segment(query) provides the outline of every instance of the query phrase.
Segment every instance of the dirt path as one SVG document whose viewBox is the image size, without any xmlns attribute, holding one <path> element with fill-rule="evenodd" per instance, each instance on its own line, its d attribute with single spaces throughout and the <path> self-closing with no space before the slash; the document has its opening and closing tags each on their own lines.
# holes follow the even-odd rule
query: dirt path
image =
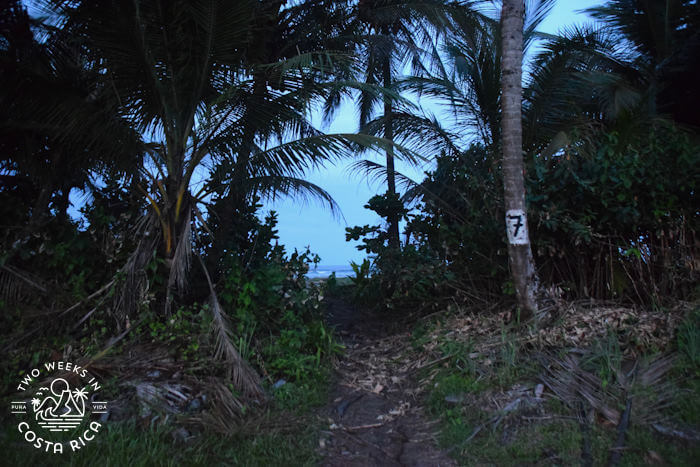
<svg viewBox="0 0 700 467">
<path fill-rule="evenodd" d="M 398 465 L 421 466 L 449 466 L 457 464 L 436 446 L 436 422 L 429 420 L 422 407 L 419 387 L 415 378 L 416 366 L 411 357 L 410 334 L 396 324 L 378 318 L 336 299 L 331 299 L 329 305 L 329 323 L 334 325 L 346 347 L 336 366 L 336 379 L 328 406 L 320 414 L 327 423 L 327 429 L 321 433 L 319 448 L 324 458 L 323 466 L 389 466 Z"/>
</svg>

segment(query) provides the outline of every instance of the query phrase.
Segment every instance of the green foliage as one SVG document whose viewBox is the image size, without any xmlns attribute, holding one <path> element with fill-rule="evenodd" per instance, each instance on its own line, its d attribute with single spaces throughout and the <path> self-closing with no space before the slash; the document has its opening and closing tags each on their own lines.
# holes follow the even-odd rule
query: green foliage
<svg viewBox="0 0 700 467">
<path fill-rule="evenodd" d="M 481 387 L 472 377 L 464 375 L 442 373 L 437 379 L 428 399 L 428 406 L 432 415 L 440 418 L 442 422 L 442 427 L 440 439 L 441 443 L 446 446 L 454 446 L 468 437 L 474 429 L 481 415 L 475 411 L 466 411 L 466 405 L 460 401 L 467 400 L 469 395 L 478 391 Z"/>
<path fill-rule="evenodd" d="M 678 351 L 680 355 L 676 365 L 680 378 L 683 383 L 674 403 L 674 414 L 683 422 L 692 426 L 700 426 L 700 310 L 694 309 L 678 327 L 676 342 Z"/>
<path fill-rule="evenodd" d="M 274 390 L 274 396 L 276 407 L 282 410 L 289 411 L 295 414 L 300 415 L 304 414 L 308 415 L 311 410 L 320 406 L 327 402 L 328 394 L 328 385 L 331 380 L 331 369 L 329 365 L 325 365 L 320 368 L 317 368 L 312 376 L 302 380 L 288 381 L 280 387 Z"/>
<path fill-rule="evenodd" d="M 406 230 L 424 248 L 428 248 L 445 266 L 460 286 L 482 294 L 500 295 L 503 284 L 509 279 L 505 246 L 505 233 L 500 222 L 504 215 L 502 204 L 502 183 L 499 172 L 484 146 L 473 145 L 463 153 L 451 155 L 444 154 L 438 158 L 436 169 L 428 173 L 420 188 L 423 198 L 419 212 L 411 217 Z"/>
<path fill-rule="evenodd" d="M 241 211 L 245 214 L 235 228 L 228 224 L 212 223 L 215 240 L 206 259 L 216 273 L 220 284 L 218 297 L 232 324 L 235 342 L 242 356 L 262 368 L 274 380 L 279 378 L 300 383 L 313 380 L 329 357 L 341 350 L 323 321 L 322 291 L 319 285 L 306 279 L 310 264 L 318 264 L 319 258 L 308 249 L 302 252 L 295 251 L 288 255 L 277 241 L 277 217 L 273 211 L 261 222 L 254 213 L 261 206 L 256 202 Z M 221 229 L 223 236 L 216 235 Z"/>
<path fill-rule="evenodd" d="M 700 149 L 685 133 L 665 123 L 654 126 L 643 138 L 631 140 L 613 131 L 604 134 L 594 154 L 581 154 L 571 147 L 561 156 L 547 161 L 536 159 L 531 186 L 532 219 L 536 219 L 536 250 L 553 281 L 580 285 L 583 278 L 601 277 L 597 283 L 589 279 L 586 285 L 590 294 L 601 297 L 618 296 L 650 301 L 659 294 L 689 296 L 694 271 L 686 261 L 691 248 L 684 235 L 698 227 L 694 207 Z M 577 268 L 572 270 L 572 258 L 583 258 Z"/>
<path fill-rule="evenodd" d="M 414 350 L 418 351 L 422 351 L 425 344 L 429 343 L 431 340 L 429 333 L 429 328 L 424 324 L 419 322 L 414 325 L 411 334 L 411 345 Z"/>
<path fill-rule="evenodd" d="M 367 226 L 361 227 L 346 228 L 346 241 L 357 240 L 363 241 L 356 248 L 367 253 L 369 257 L 360 264 L 351 263 L 356 276 L 351 279 L 355 286 L 355 299 L 359 302 L 389 309 L 422 308 L 429 310 L 438 305 L 433 301 L 447 281 L 451 279 L 451 274 L 444 271 L 444 266 L 428 246 L 419 244 L 407 244 L 400 248 L 392 248 L 388 246 L 389 234 L 379 226 Z M 385 216 L 389 210 L 398 206 L 389 195 L 377 195 L 364 207 Z M 401 217 L 406 217 L 407 211 L 401 207 Z"/>
<path fill-rule="evenodd" d="M 595 341 L 592 347 L 582 360 L 581 364 L 582 368 L 595 374 L 600 378 L 604 389 L 616 380 L 616 376 L 621 367 L 622 359 L 622 354 L 618 337 L 614 332 L 608 332 L 605 336 Z"/>
<path fill-rule="evenodd" d="M 328 277 L 325 282 L 325 290 L 329 293 L 327 294 L 331 295 L 336 292 L 339 286 L 335 271 L 328 276 Z"/>
<path fill-rule="evenodd" d="M 541 280 L 559 285 L 571 297 L 621 298 L 655 304 L 660 296 L 690 297 L 698 274 L 692 266 L 692 232 L 697 230 L 696 197 L 700 149 L 687 133 L 667 123 L 657 123 L 641 138 L 624 136 L 613 130 L 601 134 L 594 153 L 575 145 L 568 146 L 552 157 L 536 156 L 529 160 L 527 186 L 531 237 Z M 501 192 L 500 169 L 486 148 L 475 144 L 462 154 L 440 156 L 435 171 L 428 173 L 420 189 L 424 196 L 419 213 L 411 218 L 407 231 L 446 265 L 464 289 L 496 297 L 509 291 Z"/>
<path fill-rule="evenodd" d="M 356 247 L 359 251 L 364 251 L 368 254 L 377 254 L 386 250 L 389 239 L 389 235 L 388 231 L 384 230 L 379 226 L 372 226 L 366 225 L 346 228 L 346 241 L 356 240 L 362 240 L 362 243 Z M 385 193 L 387 194 L 373 196 L 363 208 L 373 211 L 385 220 L 395 212 L 397 219 L 404 219 L 408 212 L 396 194 Z"/>
<path fill-rule="evenodd" d="M 483 385 L 476 380 L 472 375 L 461 373 L 454 373 L 447 371 L 442 371 L 436 379 L 433 389 L 430 394 L 428 401 L 430 407 L 436 414 L 440 414 L 449 408 L 455 406 L 455 401 L 463 400 L 465 395 L 478 392 L 479 390 L 483 389 Z M 451 401 L 445 400 L 450 397 L 455 398 Z M 450 417 L 450 412 L 446 415 Z"/>
<path fill-rule="evenodd" d="M 501 387 L 506 388 L 513 384 L 517 378 L 522 376 L 527 367 L 520 357 L 520 350 L 516 334 L 509 334 L 504 329 L 501 333 L 501 343 L 500 352 L 498 363 L 498 368 L 496 373 L 498 382 Z"/>
<path fill-rule="evenodd" d="M 166 345 L 175 357 L 183 361 L 201 361 L 207 358 L 210 344 L 209 329 L 211 325 L 211 314 L 208 309 L 208 305 L 194 305 L 187 307 L 181 307 L 164 321 L 155 313 L 149 311 L 143 315 L 135 333 L 148 340 Z"/>
<path fill-rule="evenodd" d="M 316 320 L 306 323 L 300 322 L 297 317 L 290 313 L 284 317 L 287 329 L 283 329 L 278 336 L 272 338 L 270 343 L 264 348 L 263 352 L 267 368 L 275 374 L 299 381 L 303 381 L 313 377 L 319 371 L 324 360 L 340 352 L 342 347 L 335 342 L 332 334 L 321 320 Z"/>
<path fill-rule="evenodd" d="M 366 304 L 371 302 L 374 294 L 376 293 L 376 289 L 373 289 L 374 284 L 371 279 L 371 273 L 370 269 L 371 265 L 371 261 L 365 258 L 360 264 L 353 261 L 350 264 L 355 275 L 350 277 L 353 287 L 354 297 L 357 302 Z"/>
</svg>

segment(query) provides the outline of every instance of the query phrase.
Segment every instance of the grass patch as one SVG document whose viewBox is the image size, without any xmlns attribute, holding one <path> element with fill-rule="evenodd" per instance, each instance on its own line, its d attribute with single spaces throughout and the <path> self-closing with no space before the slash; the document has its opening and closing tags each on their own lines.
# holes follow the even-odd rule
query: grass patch
<svg viewBox="0 0 700 467">
<path fill-rule="evenodd" d="M 676 418 L 680 421 L 696 428 L 700 426 L 700 309 L 695 309 L 681 324 L 678 329 L 676 342 L 679 358 L 676 365 L 674 377 L 681 382 L 679 392 L 674 402 Z"/>
<path fill-rule="evenodd" d="M 488 431 L 478 436 L 455 452 L 457 460 L 463 465 L 487 464 L 502 465 L 515 465 L 541 463 L 546 464 L 573 465 L 577 463 L 579 458 L 579 447 L 581 443 L 581 436 L 576 423 L 564 421 L 550 422 L 515 428 L 503 428 L 503 430 Z"/>
<path fill-rule="evenodd" d="M 432 412 L 438 414 L 443 410 L 454 406 L 456 402 L 451 402 L 451 400 L 462 399 L 468 394 L 477 392 L 483 388 L 482 384 L 471 376 L 466 374 L 452 373 L 445 371 L 436 378 L 436 382 L 433 390 L 430 394 L 428 400 L 429 407 Z"/>
<path fill-rule="evenodd" d="M 477 394 L 497 383 L 498 377 L 494 376 L 491 380 L 477 380 L 469 376 L 444 372 L 437 378 L 437 383 L 428 398 L 430 412 L 441 419 L 440 444 L 462 465 L 517 465 L 537 463 L 570 465 L 577 463 L 580 456 L 581 435 L 577 423 L 570 420 L 555 419 L 542 423 L 521 423 L 517 415 L 505 417 L 495 429 L 488 423 L 471 439 L 475 429 L 492 418 L 494 414 L 485 411 L 474 405 L 473 399 L 467 398 L 460 402 L 450 402 L 445 398 L 461 394 Z M 562 405 L 554 400 L 553 409 L 564 410 Z"/>
<path fill-rule="evenodd" d="M 115 423 L 107 424 L 94 440 L 75 453 L 68 451 L 61 454 L 46 453 L 33 447 L 20 438 L 14 425 L 7 424 L 0 441 L 4 454 L 3 465 L 62 465 L 79 466 L 96 465 L 117 466 L 122 465 L 137 466 L 222 465 L 314 465 L 318 460 L 314 451 L 316 440 L 315 426 L 308 425 L 290 433 L 265 433 L 254 436 L 220 436 L 209 434 L 202 434 L 186 442 L 176 440 L 164 429 L 140 429 L 133 423 Z"/>
<path fill-rule="evenodd" d="M 414 327 L 411 333 L 411 346 L 413 350 L 419 352 L 424 350 L 424 346 L 431 341 L 430 331 L 430 327 L 425 323 L 419 322 Z"/>
<path fill-rule="evenodd" d="M 328 388 L 331 375 L 331 371 L 330 366 L 326 365 L 319 368 L 314 376 L 305 380 L 293 382 L 289 382 L 274 390 L 275 408 L 279 411 L 288 411 L 298 415 L 303 415 L 308 413 L 314 409 L 323 405 L 326 401 L 328 394 Z"/>
<path fill-rule="evenodd" d="M 572 416 L 566 407 L 556 401 L 547 401 L 546 411 L 552 418 L 526 422 L 517 415 L 506 417 L 495 429 L 489 424 L 468 442 L 476 427 L 488 420 L 493 415 L 472 406 L 439 404 L 432 401 L 431 410 L 440 414 L 442 421 L 440 439 L 441 446 L 450 452 L 460 465 L 578 465 L 581 461 L 583 438 L 578 420 L 565 417 Z M 625 466 L 647 465 L 661 459 L 665 464 L 682 466 L 695 464 L 700 455 L 700 447 L 664 438 L 646 427 L 633 427 L 628 431 L 626 446 L 621 464 Z M 605 465 L 609 459 L 610 451 L 617 434 L 616 429 L 593 424 L 590 428 L 590 446 L 594 465 Z M 436 397 L 434 392 L 430 397 Z"/>
<path fill-rule="evenodd" d="M 651 460 L 660 458 L 666 465 L 684 466 L 697 465 L 697 461 L 700 457 L 700 448 L 697 444 L 673 442 L 650 430 L 642 427 L 631 427 L 627 435 L 626 449 L 620 465 L 631 467 L 648 464 Z"/>
</svg>

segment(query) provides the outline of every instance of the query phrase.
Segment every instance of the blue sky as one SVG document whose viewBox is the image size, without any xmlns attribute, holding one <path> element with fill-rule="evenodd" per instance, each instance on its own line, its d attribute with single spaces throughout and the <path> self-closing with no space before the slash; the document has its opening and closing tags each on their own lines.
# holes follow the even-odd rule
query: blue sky
<svg viewBox="0 0 700 467">
<path fill-rule="evenodd" d="M 386 192 L 386 188 L 382 184 L 370 183 L 360 175 L 349 172 L 348 167 L 353 161 L 348 161 L 309 173 L 308 179 L 323 188 L 331 194 L 340 207 L 343 217 L 334 219 L 328 208 L 312 202 L 305 204 L 291 199 L 279 200 L 265 205 L 263 215 L 272 209 L 278 212 L 279 220 L 278 229 L 281 243 L 285 244 L 289 251 L 310 246 L 312 251 L 321 257 L 321 265 L 346 265 L 351 261 L 359 261 L 365 255 L 354 247 L 358 242 L 345 242 L 345 228 L 357 225 L 378 224 L 382 221 L 374 213 L 362 208 L 374 194 Z M 548 17 L 543 21 L 540 31 L 548 33 L 556 33 L 560 28 L 589 21 L 586 15 L 576 11 L 604 3 L 599 0 L 559 0 Z M 327 132 L 356 132 L 358 117 L 352 103 L 345 103 L 337 113 L 335 119 L 328 128 L 323 128 Z M 423 171 L 399 163 L 397 169 L 417 182 L 421 180 Z M 321 119 L 316 117 L 313 122 L 318 125 Z M 376 162 L 383 162 L 383 157 L 377 157 Z"/>
</svg>

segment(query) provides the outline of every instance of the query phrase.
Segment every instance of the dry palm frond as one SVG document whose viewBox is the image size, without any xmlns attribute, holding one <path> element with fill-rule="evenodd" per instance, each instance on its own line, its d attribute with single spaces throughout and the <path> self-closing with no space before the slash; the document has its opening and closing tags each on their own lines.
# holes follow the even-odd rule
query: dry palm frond
<svg viewBox="0 0 700 467">
<path fill-rule="evenodd" d="M 216 432 L 230 435 L 236 433 L 255 437 L 261 433 L 297 433 L 306 426 L 307 420 L 303 417 L 288 412 L 282 416 L 266 410 L 246 410 L 240 399 L 233 394 L 228 385 L 221 380 L 215 378 L 211 378 L 202 382 L 200 396 L 208 401 L 206 410 L 185 418 L 182 422 L 189 425 L 197 425 Z"/>
<path fill-rule="evenodd" d="M 642 362 L 636 372 L 634 378 L 629 385 L 629 389 L 633 397 L 639 401 L 632 418 L 637 423 L 643 422 L 649 424 L 666 422 L 663 412 L 671 406 L 678 390 L 674 380 L 669 378 L 668 374 L 676 361 L 676 356 L 672 354 L 658 356 Z"/>
<path fill-rule="evenodd" d="M 177 414 L 183 411 L 187 403 L 191 398 L 191 388 L 187 385 L 181 383 L 169 382 L 158 383 L 148 382 L 140 382 L 136 383 L 130 383 L 135 389 L 137 399 L 140 405 L 141 413 L 145 415 L 152 409 L 162 412 L 173 414 Z"/>
<path fill-rule="evenodd" d="M 148 372 L 157 371 L 170 375 L 182 370 L 182 365 L 177 363 L 171 355 L 171 349 L 158 343 L 150 343 L 146 344 L 134 344 L 129 346 L 129 351 L 115 355 L 108 355 L 99 360 L 85 360 L 84 364 L 90 363 L 90 370 L 102 378 L 116 377 L 120 380 L 126 380 L 137 379 Z"/>
<path fill-rule="evenodd" d="M 215 358 L 224 361 L 227 366 L 227 376 L 238 390 L 242 391 L 246 395 L 250 397 L 259 398 L 264 396 L 258 375 L 241 356 L 233 343 L 232 334 L 228 320 L 213 290 L 209 301 L 213 318 L 212 323 L 212 331 L 216 339 L 216 343 Z"/>
<path fill-rule="evenodd" d="M 63 311 L 57 317 L 61 317 L 72 311 L 76 309 L 82 305 L 101 295 L 107 291 L 113 286 L 115 281 L 114 279 L 109 282 L 96 291 L 91 294 Z"/>
<path fill-rule="evenodd" d="M 192 220 L 192 209 L 185 209 L 186 215 L 183 221 L 183 231 L 181 233 L 172 258 L 168 260 L 170 262 L 169 267 L 169 273 L 167 289 L 166 308 L 166 314 L 169 314 L 172 297 L 172 290 L 174 289 L 181 293 L 186 290 L 188 282 L 188 274 L 190 267 L 190 262 L 192 251 L 192 232 L 191 228 Z"/>
<path fill-rule="evenodd" d="M 672 355 L 662 355 L 646 361 L 635 361 L 632 370 L 626 373 L 619 368 L 616 369 L 616 380 L 604 384 L 600 377 L 580 367 L 581 357 L 570 354 L 562 358 L 551 356 L 544 357 L 542 361 L 545 371 L 539 378 L 561 401 L 574 408 L 582 401 L 586 402 L 606 419 L 616 425 L 620 422 L 621 414 L 617 408 L 626 404 L 629 400 L 634 399 L 636 408 L 632 416 L 634 422 L 640 424 L 653 424 L 664 420 L 663 410 L 668 408 L 675 395 L 675 385 L 666 377 L 676 358 Z"/>
<path fill-rule="evenodd" d="M 19 303 L 30 293 L 29 290 L 38 291 L 46 294 L 47 290 L 37 279 L 32 277 L 29 273 L 7 265 L 2 265 L 0 268 L 0 299 L 10 304 L 15 304 Z"/>
<path fill-rule="evenodd" d="M 648 387 L 655 386 L 667 382 L 666 375 L 671 369 L 676 361 L 676 355 L 672 354 L 661 355 L 656 358 L 649 361 L 642 365 L 637 374 L 637 381 L 643 385 Z"/>
<path fill-rule="evenodd" d="M 175 251 L 170 269 L 170 274 L 168 284 L 169 287 L 176 286 L 179 292 L 185 291 L 187 286 L 187 274 L 190 268 L 190 262 L 192 250 L 192 245 L 191 222 L 192 212 L 188 208 L 184 224 L 184 228 L 177 245 Z"/>
<path fill-rule="evenodd" d="M 146 297 L 149 289 L 149 284 L 146 272 L 146 267 L 152 259 L 160 238 L 157 234 L 158 224 L 157 215 L 151 211 L 135 226 L 135 232 L 140 238 L 136 248 L 120 271 L 122 279 L 115 294 L 112 309 L 116 315 L 118 323 L 122 323 L 126 317 L 135 315 L 139 307 Z"/>
<path fill-rule="evenodd" d="M 228 319 L 218 300 L 214 287 L 202 258 L 198 256 L 210 289 L 210 308 L 212 315 L 212 330 L 216 343 L 215 353 L 214 357 L 225 362 L 227 367 L 227 377 L 244 395 L 254 398 L 264 398 L 264 393 L 260 383 L 260 379 L 258 375 L 243 358 L 233 344 L 233 337 Z"/>
<path fill-rule="evenodd" d="M 608 388 L 604 387 L 600 378 L 582 369 L 579 364 L 579 357 L 569 354 L 560 359 L 552 356 L 544 358 L 543 364 L 547 371 L 539 377 L 543 383 L 563 402 L 571 407 L 576 407 L 580 400 L 584 400 L 611 422 L 617 424 L 620 417 L 619 411 L 614 408 L 615 395 L 611 394 Z"/>
<path fill-rule="evenodd" d="M 210 401 L 208 409 L 197 416 L 189 418 L 188 422 L 202 425 L 221 433 L 230 433 L 234 430 L 238 430 L 243 422 L 243 417 L 244 407 L 240 399 L 235 396 L 229 387 L 221 381 L 213 378 L 206 381 L 205 392 Z"/>
<path fill-rule="evenodd" d="M 238 395 L 231 382 L 217 377 L 200 377 L 182 376 L 183 364 L 172 357 L 170 349 L 165 345 L 157 343 L 148 344 L 138 344 L 127 352 L 106 357 L 98 362 L 89 363 L 90 371 L 104 378 L 116 376 L 123 386 L 133 389 L 134 399 L 142 416 L 147 416 L 153 412 L 176 416 L 182 423 L 201 426 L 215 431 L 229 434 L 244 429 L 246 424 L 252 421 L 243 417 L 246 412 L 244 398 Z M 196 408 L 192 408 L 194 401 L 199 401 Z"/>
</svg>

